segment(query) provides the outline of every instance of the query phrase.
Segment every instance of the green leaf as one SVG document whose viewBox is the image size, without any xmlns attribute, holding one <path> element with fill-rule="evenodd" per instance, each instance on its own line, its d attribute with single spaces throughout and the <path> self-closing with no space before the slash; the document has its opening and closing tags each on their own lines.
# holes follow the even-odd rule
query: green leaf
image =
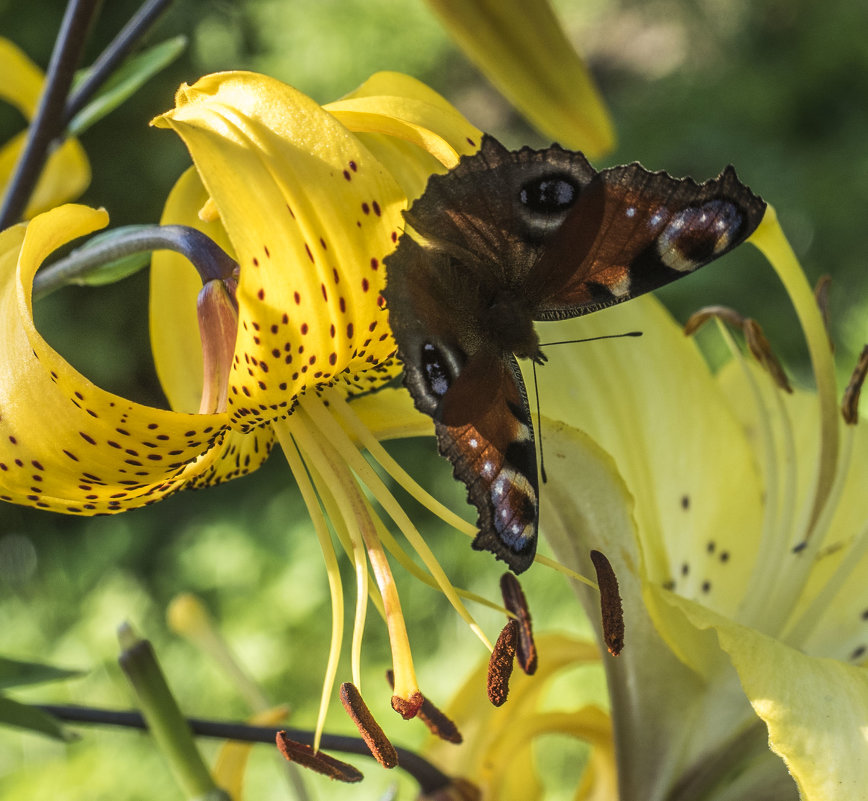
<svg viewBox="0 0 868 801">
<path fill-rule="evenodd" d="M 48 665 L 0 657 L 0 690 L 12 687 L 54 681 L 83 675 L 83 671 L 60 668 Z"/>
<path fill-rule="evenodd" d="M 0 696 L 0 725 L 21 728 L 67 742 L 78 739 L 78 735 L 66 729 L 57 719 L 34 707 L 14 701 L 4 696 Z"/>
<path fill-rule="evenodd" d="M 184 36 L 177 36 L 152 47 L 127 60 L 109 79 L 94 99 L 71 120 L 68 127 L 69 136 L 77 136 L 123 103 L 151 78 L 175 60 L 184 51 L 188 39 Z"/>
</svg>

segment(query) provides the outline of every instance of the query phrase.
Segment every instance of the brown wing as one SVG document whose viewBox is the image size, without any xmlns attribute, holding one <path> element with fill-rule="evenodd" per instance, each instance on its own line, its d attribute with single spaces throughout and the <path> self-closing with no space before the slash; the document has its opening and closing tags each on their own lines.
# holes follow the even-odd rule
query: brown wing
<svg viewBox="0 0 868 801">
<path fill-rule="evenodd" d="M 457 167 L 445 174 L 432 176 L 424 193 L 405 214 L 406 221 L 425 241 L 429 249 L 448 254 L 487 283 L 495 282 L 502 287 L 521 286 L 539 261 L 547 241 L 563 222 L 571 204 L 554 204 L 547 209 L 529 208 L 526 195 L 527 187 L 556 187 L 559 181 L 577 191 L 589 183 L 596 173 L 581 153 L 567 151 L 555 145 L 545 150 L 522 149 L 510 152 L 494 139 L 485 135 L 478 153 L 462 158 Z"/>
<path fill-rule="evenodd" d="M 698 184 L 690 178 L 676 179 L 663 172 L 648 172 L 637 163 L 603 170 L 583 191 L 556 235 L 551 238 L 534 271 L 536 281 L 529 287 L 534 296 L 535 318 L 546 320 L 578 316 L 658 288 L 722 256 L 743 241 L 756 229 L 765 211 L 765 203 L 738 180 L 733 167 L 729 167 L 717 178 Z"/>
<path fill-rule="evenodd" d="M 538 474 L 533 432 L 524 386 L 517 363 L 511 355 L 502 358 L 484 349 L 467 363 L 455 382 L 446 393 L 435 416 L 435 425 L 440 453 L 451 461 L 454 475 L 467 486 L 468 500 L 477 507 L 479 532 L 473 542 L 473 548 L 491 551 L 518 574 L 532 565 L 536 549 L 538 522 Z"/>
</svg>

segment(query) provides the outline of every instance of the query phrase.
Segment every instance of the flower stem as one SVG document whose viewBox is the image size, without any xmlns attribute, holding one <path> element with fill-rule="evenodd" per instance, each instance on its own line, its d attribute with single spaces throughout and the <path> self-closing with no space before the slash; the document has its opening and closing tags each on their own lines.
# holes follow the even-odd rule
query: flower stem
<svg viewBox="0 0 868 801">
<path fill-rule="evenodd" d="M 76 88 L 65 104 L 63 112 L 62 124 L 65 128 L 72 119 L 89 101 L 171 3 L 173 0 L 147 0 L 114 38 L 89 69 L 85 78 Z"/>
<path fill-rule="evenodd" d="M 212 240 L 203 233 L 189 226 L 177 225 L 141 225 L 123 227 L 99 236 L 73 251 L 67 256 L 40 270 L 34 280 L 33 298 L 39 299 L 68 284 L 81 282 L 96 270 L 122 258 L 135 254 L 159 250 L 169 250 L 185 255 L 196 268 L 205 283 L 210 280 L 224 280 L 232 278 L 239 265 Z"/>
<path fill-rule="evenodd" d="M 150 643 L 137 637 L 126 624 L 118 633 L 122 648 L 119 662 L 136 692 L 147 726 L 169 764 L 174 775 L 188 798 L 212 801 L 229 801 L 228 795 L 217 787 L 197 748 L 190 729 L 177 704 L 168 686 Z"/>
<path fill-rule="evenodd" d="M 64 108 L 75 71 L 80 59 L 89 28 L 100 4 L 97 0 L 69 0 L 48 68 L 45 84 L 35 116 L 30 126 L 26 145 L 9 184 L 0 212 L 0 230 L 7 228 L 20 218 L 44 165 L 51 142 L 61 134 L 63 128 Z"/>
</svg>

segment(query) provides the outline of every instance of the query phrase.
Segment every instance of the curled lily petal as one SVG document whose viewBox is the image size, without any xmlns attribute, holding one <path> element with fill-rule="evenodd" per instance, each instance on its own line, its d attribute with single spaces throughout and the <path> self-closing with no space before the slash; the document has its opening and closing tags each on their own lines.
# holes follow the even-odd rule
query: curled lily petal
<svg viewBox="0 0 868 801">
<path fill-rule="evenodd" d="M 812 801 L 831 798 L 852 801 L 862 798 L 868 777 L 868 760 L 865 756 L 868 740 L 864 723 L 868 714 L 868 677 L 865 670 L 830 659 L 811 657 L 755 630 L 726 619 L 697 604 L 666 592 L 664 601 L 680 612 L 699 631 L 713 632 L 737 671 L 742 686 L 755 711 L 768 727 L 769 745 L 783 759 L 799 788 L 801 798 Z M 650 591 L 663 596 L 665 591 L 654 588 Z"/>
<path fill-rule="evenodd" d="M 439 13 L 455 39 L 507 98 L 540 130 L 568 147 L 585 151 L 592 159 L 608 152 L 614 145 L 614 129 L 607 110 L 585 65 L 567 38 L 548 2 L 536 2 L 531 6 L 518 0 L 504 2 L 440 0 L 429 0 L 429 4 Z"/>
<path fill-rule="evenodd" d="M 400 73 L 382 72 L 374 75 L 356 90 L 343 98 L 324 107 L 352 131 L 359 133 L 381 134 L 415 143 L 431 154 L 445 168 L 454 167 L 462 154 L 475 152 L 480 144 L 482 132 L 474 126 L 443 98 L 421 82 Z"/>
<path fill-rule="evenodd" d="M 540 668 L 534 676 L 514 675 L 508 703 L 495 709 L 479 689 L 485 682 L 487 663 L 482 663 L 468 675 L 447 709 L 447 715 L 455 721 L 464 738 L 460 746 L 432 739 L 426 751 L 437 763 L 447 767 L 451 776 L 464 776 L 482 789 L 483 797 L 514 800 L 543 797 L 543 784 L 539 772 L 529 767 L 536 763 L 533 753 L 536 738 L 545 734 L 560 734 L 583 740 L 592 746 L 592 774 L 585 777 L 580 798 L 591 799 L 613 797 L 601 794 L 614 789 L 614 765 L 611 724 L 608 716 L 594 705 L 585 706 L 573 712 L 546 712 L 544 701 L 553 681 L 569 669 L 598 663 L 599 653 L 594 644 L 558 635 L 546 634 L 539 638 Z"/>
<path fill-rule="evenodd" d="M 83 149 L 76 139 L 67 139 L 49 155 L 47 162 L 24 213 L 25 218 L 32 218 L 35 214 L 79 196 L 90 182 L 90 167 Z M 44 78 L 37 66 L 16 46 L 8 40 L 0 37 L 0 73 L 4 76 L 0 90 L 0 99 L 5 100 L 20 110 L 27 120 L 32 119 L 37 106 Z M 10 179 L 25 144 L 26 132 L 14 137 L 0 149 L 0 194 Z"/>
<path fill-rule="evenodd" d="M 70 204 L 40 215 L 27 225 L 10 228 L 0 236 L 0 314 L 6 373 L 0 384 L 0 437 L 3 446 L 0 461 L 0 499 L 81 515 L 117 511 L 150 503 L 183 487 L 213 477 L 211 462 L 220 450 L 211 446 L 222 426 L 224 416 L 179 414 L 137 404 L 102 390 L 76 371 L 40 336 L 33 322 L 31 296 L 33 274 L 55 248 L 105 225 L 108 216 L 102 211 Z"/>
<path fill-rule="evenodd" d="M 382 259 L 391 248 L 401 226 L 400 214 L 406 200 L 399 186 L 353 135 L 313 101 L 282 83 L 246 72 L 209 76 L 179 91 L 176 109 L 157 119 L 155 125 L 174 128 L 186 142 L 233 245 L 241 268 L 238 290 L 239 330 L 229 392 L 230 423 L 242 430 L 284 416 L 307 387 L 338 380 L 343 372 L 369 388 L 393 376 L 398 367 L 384 367 L 394 349 L 380 295 L 383 279 Z"/>
</svg>

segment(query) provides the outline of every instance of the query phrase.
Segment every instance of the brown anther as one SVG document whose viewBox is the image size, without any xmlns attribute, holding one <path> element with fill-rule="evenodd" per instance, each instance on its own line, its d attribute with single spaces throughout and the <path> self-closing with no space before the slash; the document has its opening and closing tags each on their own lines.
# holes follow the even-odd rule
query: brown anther
<svg viewBox="0 0 868 801">
<path fill-rule="evenodd" d="M 463 738 L 455 723 L 429 700 L 425 696 L 415 716 L 424 723 L 432 734 L 450 743 L 459 744 L 463 742 Z M 393 670 L 386 670 L 386 676 L 390 685 L 394 690 L 394 674 Z"/>
<path fill-rule="evenodd" d="M 406 720 L 416 717 L 425 699 L 420 692 L 416 691 L 408 700 L 398 695 L 393 695 L 391 701 L 392 708 Z"/>
<path fill-rule="evenodd" d="M 510 619 L 501 632 L 495 645 L 489 661 L 487 679 L 487 691 L 490 702 L 496 707 L 501 706 L 507 699 L 509 687 L 509 680 L 512 673 L 518 635 L 518 622 L 514 619 Z"/>
<path fill-rule="evenodd" d="M 841 408 L 844 419 L 847 424 L 854 425 L 858 422 L 858 406 L 862 386 L 868 372 L 868 345 L 864 346 L 843 396 Z"/>
<path fill-rule="evenodd" d="M 743 330 L 748 348 L 760 364 L 768 372 L 779 387 L 789 393 L 793 391 L 782 366 L 774 352 L 759 323 L 752 319 L 746 319 Z"/>
<path fill-rule="evenodd" d="M 814 291 L 815 299 L 820 310 L 826 332 L 829 333 L 829 301 L 828 294 L 832 279 L 830 275 L 823 275 L 817 281 Z"/>
<path fill-rule="evenodd" d="M 590 556 L 596 572 L 600 595 L 603 637 L 610 654 L 618 657 L 624 645 L 624 622 L 621 598 L 616 576 L 609 561 L 605 555 L 598 551 L 592 549 Z"/>
<path fill-rule="evenodd" d="M 315 752 L 311 746 L 292 740 L 287 736 L 285 731 L 278 731 L 276 737 L 276 743 L 281 753 L 288 761 L 339 781 L 350 783 L 360 782 L 363 778 L 363 774 L 353 766 L 329 756 L 322 752 Z"/>
<path fill-rule="evenodd" d="M 394 768 L 398 763 L 398 756 L 396 750 L 374 718 L 361 696 L 357 688 L 351 682 L 346 682 L 341 685 L 340 692 L 340 699 L 348 714 L 355 724 L 374 758 L 385 768 Z"/>
<path fill-rule="evenodd" d="M 502 575 L 500 584 L 505 607 L 515 616 L 518 623 L 518 638 L 516 650 L 516 659 L 523 672 L 528 675 L 534 674 L 538 664 L 538 658 L 532 631 L 531 617 L 525 595 L 518 580 L 512 572 L 507 572 Z"/>
<path fill-rule="evenodd" d="M 742 328 L 745 322 L 745 317 L 732 308 L 719 305 L 712 305 L 700 309 L 690 316 L 684 326 L 684 334 L 691 337 L 707 321 L 714 318 L 718 318 L 736 328 Z"/>
</svg>

